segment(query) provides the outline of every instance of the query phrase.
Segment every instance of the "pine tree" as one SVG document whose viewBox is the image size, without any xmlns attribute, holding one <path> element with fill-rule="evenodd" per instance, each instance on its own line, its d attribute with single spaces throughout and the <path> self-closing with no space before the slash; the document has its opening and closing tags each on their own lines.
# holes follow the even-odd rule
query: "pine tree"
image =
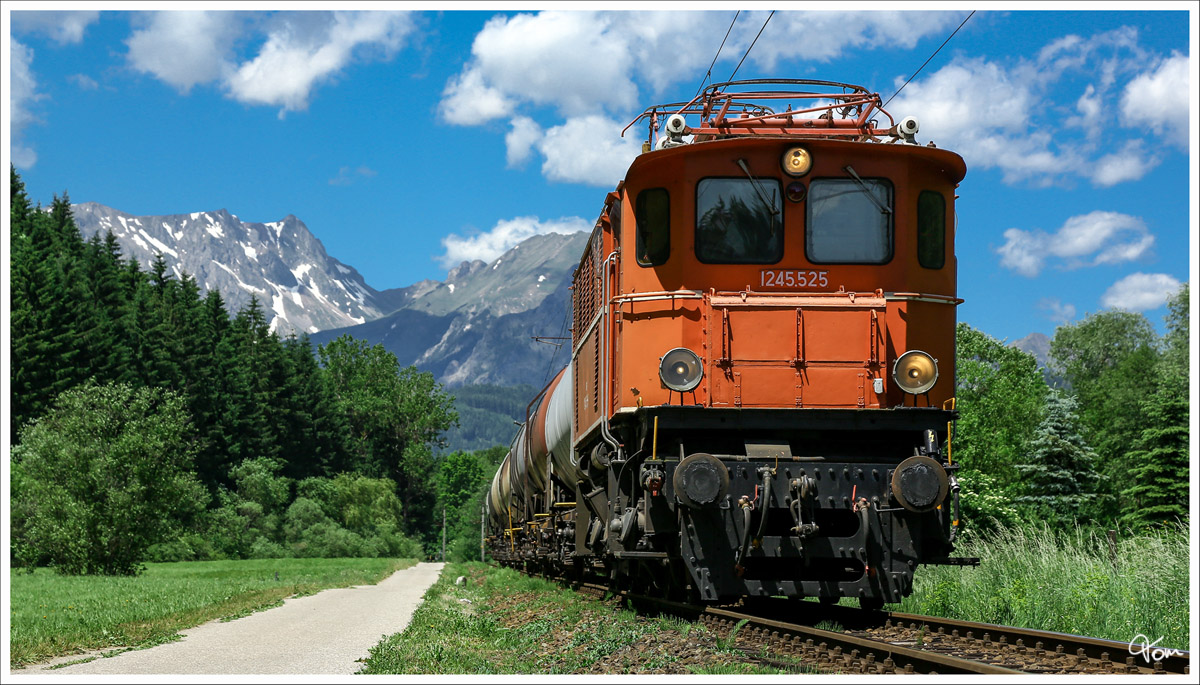
<svg viewBox="0 0 1200 685">
<path fill-rule="evenodd" d="M 94 377 L 100 382 L 138 383 L 133 368 L 133 352 L 130 345 L 130 328 L 132 324 L 132 314 L 122 281 L 123 267 L 119 245 L 111 231 L 107 231 L 102 240 L 98 232 L 87 243 L 84 262 L 89 283 L 90 305 L 97 318 L 97 325 L 88 344 L 94 355 L 91 364 Z"/>
<path fill-rule="evenodd" d="M 84 245 L 72 217 L 68 198 L 55 198 L 49 214 L 39 207 L 30 211 L 19 177 L 10 172 L 10 189 L 16 189 L 10 208 L 13 254 L 10 275 L 12 291 L 11 347 L 13 405 L 12 418 L 15 427 L 40 415 L 56 395 L 94 375 L 92 364 L 95 355 L 88 345 L 99 322 L 92 307 L 83 263 Z"/>
<path fill-rule="evenodd" d="M 1082 438 L 1075 399 L 1053 389 L 1047 397 L 1046 414 L 1031 445 L 1029 463 L 1017 465 L 1016 469 L 1021 476 L 1026 494 L 1016 498 L 1016 503 L 1052 525 L 1070 525 L 1087 513 L 1094 502 L 1097 477 L 1095 470 L 1095 455 Z"/>
<path fill-rule="evenodd" d="M 1187 519 L 1189 509 L 1189 290 L 1187 284 L 1170 303 L 1164 352 L 1156 369 L 1153 391 L 1145 396 L 1142 403 L 1145 424 L 1128 459 L 1132 465 L 1129 483 L 1122 493 L 1125 505 L 1121 519 L 1122 524 L 1133 527 Z"/>
<path fill-rule="evenodd" d="M 288 362 L 287 384 L 280 396 L 281 414 L 285 421 L 280 452 L 285 461 L 284 475 L 299 480 L 308 477 L 332 477 L 335 473 L 334 465 L 345 459 L 349 449 L 349 435 L 345 420 L 338 408 L 324 372 L 317 364 L 308 335 L 298 338 L 290 336 L 283 343 Z"/>
</svg>

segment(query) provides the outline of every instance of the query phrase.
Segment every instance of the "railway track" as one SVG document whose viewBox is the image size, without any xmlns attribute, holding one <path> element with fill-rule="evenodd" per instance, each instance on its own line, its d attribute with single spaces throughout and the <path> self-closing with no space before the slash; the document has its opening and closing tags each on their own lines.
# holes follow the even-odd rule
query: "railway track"
<svg viewBox="0 0 1200 685">
<path fill-rule="evenodd" d="M 771 600 L 719 607 L 703 607 L 619 592 L 637 606 L 696 620 L 727 639 L 737 630 L 736 637 L 750 647 L 748 654 L 763 656 L 765 662 L 785 667 L 788 658 L 824 671 L 871 674 L 901 673 L 974 674 L 1190 674 L 1190 653 L 1184 652 L 1154 655 L 1131 655 L 1128 643 L 1060 633 L 894 612 L 866 611 L 846 606 L 825 606 L 804 601 L 804 616 L 797 616 L 797 601 Z M 611 590 L 603 585 L 587 583 L 574 586 L 578 591 L 600 597 Z M 833 624 L 840 626 L 841 630 L 817 628 Z"/>
</svg>

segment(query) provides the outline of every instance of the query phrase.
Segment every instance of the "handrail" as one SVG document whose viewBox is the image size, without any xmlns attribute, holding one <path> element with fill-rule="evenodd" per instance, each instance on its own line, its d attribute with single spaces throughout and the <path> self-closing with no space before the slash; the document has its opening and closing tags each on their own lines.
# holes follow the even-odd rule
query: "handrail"
<svg viewBox="0 0 1200 685">
<path fill-rule="evenodd" d="M 844 137 L 857 136 L 866 141 L 885 136 L 896 138 L 894 118 L 883 108 L 880 95 L 855 84 L 805 79 L 753 79 L 712 84 L 690 101 L 657 105 L 647 108 L 621 131 L 622 137 L 633 125 L 646 118 L 650 118 L 649 143 L 653 145 L 663 119 L 674 115 L 693 116 L 700 118 L 699 126 L 686 128 L 683 135 L 714 136 L 779 134 L 806 137 Z M 878 112 L 888 119 L 889 127 L 879 127 L 872 118 Z M 784 111 L 778 112 L 768 103 L 782 100 L 789 101 Z M 774 89 L 738 90 L 758 86 L 783 86 Z M 821 89 L 800 90 L 797 86 L 816 86 Z M 726 117 L 731 110 L 739 110 L 740 116 Z M 800 106 L 792 107 L 794 101 L 800 101 Z M 819 117 L 805 117 L 819 112 Z"/>
</svg>

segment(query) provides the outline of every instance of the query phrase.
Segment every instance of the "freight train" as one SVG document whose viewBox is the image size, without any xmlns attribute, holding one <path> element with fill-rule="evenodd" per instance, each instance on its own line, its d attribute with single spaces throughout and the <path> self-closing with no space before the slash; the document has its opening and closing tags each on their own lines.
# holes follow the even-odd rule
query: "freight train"
<svg viewBox="0 0 1200 685">
<path fill-rule="evenodd" d="M 960 155 L 917 140 L 916 118 L 892 119 L 877 94 L 850 84 L 794 79 L 738 81 L 710 85 L 691 101 L 649 107 L 629 125 L 645 124 L 649 136 L 621 182 L 608 194 L 572 281 L 571 361 L 533 400 L 486 497 L 484 543 L 493 561 L 532 572 L 603 577 L 616 589 L 697 602 L 719 602 L 762 596 L 857 598 L 865 608 L 898 601 L 912 590 L 914 570 L 921 564 L 951 563 L 959 506 L 952 447 L 956 305 L 955 192 L 967 169 Z"/>
</svg>

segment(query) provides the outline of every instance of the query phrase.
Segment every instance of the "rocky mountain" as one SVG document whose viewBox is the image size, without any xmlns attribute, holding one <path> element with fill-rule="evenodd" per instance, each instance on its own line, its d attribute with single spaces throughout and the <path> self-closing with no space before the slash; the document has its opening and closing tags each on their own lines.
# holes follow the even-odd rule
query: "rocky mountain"
<svg viewBox="0 0 1200 685">
<path fill-rule="evenodd" d="M 483 384 L 506 386 L 529 384 L 540 387 L 569 360 L 569 341 L 536 342 L 533 337 L 569 337 L 570 281 L 588 239 L 586 232 L 568 235 L 550 234 L 531 237 L 489 264 L 481 261 L 464 262 L 449 272 L 446 282 L 425 281 L 410 287 L 396 311 L 365 324 L 317 332 L 310 337 L 316 345 L 348 333 L 394 352 L 402 365 L 413 365 L 430 372 L 447 387 Z"/>
<path fill-rule="evenodd" d="M 1051 342 L 1050 337 L 1042 333 L 1034 332 L 1023 338 L 1009 343 L 1009 346 L 1020 350 L 1034 357 L 1037 361 L 1039 367 L 1045 368 L 1048 362 Z"/>
<path fill-rule="evenodd" d="M 85 239 L 112 230 L 124 254 L 148 269 L 159 254 L 176 277 L 190 273 L 204 290 L 218 289 L 231 311 L 238 311 L 257 296 L 279 335 L 309 333 L 315 345 L 347 333 L 385 346 L 405 365 L 415 365 L 451 388 L 471 384 L 516 385 L 526 383 L 541 387 L 550 364 L 561 368 L 569 357 L 554 343 L 535 342 L 532 336 L 567 336 L 570 278 L 587 241 L 587 233 L 542 235 L 529 238 L 492 262 L 464 262 L 450 271 L 445 281 L 423 280 L 404 288 L 377 291 L 352 267 L 330 256 L 301 220 L 291 215 L 273 223 L 246 222 L 225 210 L 158 216 L 136 216 L 93 202 L 72 205 L 75 219 Z"/>
<path fill-rule="evenodd" d="M 73 214 L 84 238 L 111 230 L 120 242 L 123 254 L 147 268 L 160 253 L 176 278 L 185 272 L 192 275 L 203 289 L 220 291 L 230 311 L 239 311 L 255 296 L 272 318 L 271 329 L 282 335 L 350 326 L 373 320 L 421 294 L 421 283 L 409 288 L 379 292 L 367 285 L 357 270 L 328 255 L 322 244 L 298 217 L 288 215 L 279 221 L 266 223 L 246 222 L 225 210 L 158 216 L 135 216 L 92 202 L 73 205 Z"/>
</svg>

